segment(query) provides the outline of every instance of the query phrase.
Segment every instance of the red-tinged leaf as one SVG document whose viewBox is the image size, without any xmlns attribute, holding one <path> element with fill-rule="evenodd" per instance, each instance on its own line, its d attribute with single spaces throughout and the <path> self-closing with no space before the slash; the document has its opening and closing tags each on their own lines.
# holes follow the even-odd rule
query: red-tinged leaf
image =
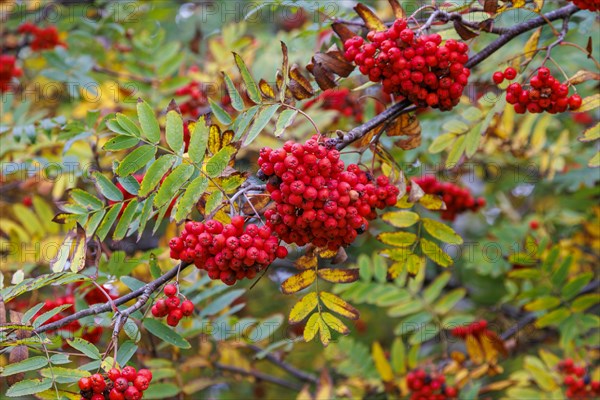
<svg viewBox="0 0 600 400">
<path fill-rule="evenodd" d="M 325 53 L 320 52 L 314 55 L 312 61 L 315 65 L 319 65 L 323 67 L 327 71 L 331 72 L 339 76 L 343 77 L 347 77 L 351 74 L 354 69 L 354 65 L 348 62 L 345 58 L 342 53 L 336 50 L 330 50 Z"/>
<path fill-rule="evenodd" d="M 359 270 L 357 269 L 326 268 L 318 270 L 319 277 L 327 281 L 334 283 L 350 283 L 356 281 L 359 277 Z"/>
<path fill-rule="evenodd" d="M 333 30 L 343 42 L 356 36 L 357 34 L 348 28 L 348 26 L 342 23 L 337 22 L 332 24 L 332 28 Z"/>
<path fill-rule="evenodd" d="M 457 20 L 454 20 L 454 28 L 459 35 L 463 40 L 468 40 L 474 38 L 478 36 L 478 33 L 475 32 L 471 30 L 461 22 Z"/>
<path fill-rule="evenodd" d="M 385 31 L 387 28 L 385 24 L 372 10 L 362 3 L 358 3 L 354 8 L 354 9 L 362 20 L 364 21 L 366 26 L 371 30 L 380 31 Z"/>
<path fill-rule="evenodd" d="M 335 81 L 335 76 L 326 69 L 321 65 L 312 63 L 308 65 L 307 64 L 307 68 L 314 77 L 319 87 L 323 90 L 332 89 L 336 87 L 337 85 Z"/>
<path fill-rule="evenodd" d="M 312 284 L 316 280 L 317 275 L 314 269 L 311 269 L 302 271 L 298 274 L 292 276 L 283 282 L 281 285 L 282 292 L 285 294 L 290 294 L 295 293 L 306 288 Z"/>
<path fill-rule="evenodd" d="M 494 14 L 497 12 L 498 8 L 498 0 L 484 0 L 484 11 L 487 13 Z"/>
<path fill-rule="evenodd" d="M 259 82 L 259 89 L 263 96 L 269 99 L 274 99 L 275 95 L 275 93 L 272 87 L 263 79 L 262 78 Z"/>
</svg>

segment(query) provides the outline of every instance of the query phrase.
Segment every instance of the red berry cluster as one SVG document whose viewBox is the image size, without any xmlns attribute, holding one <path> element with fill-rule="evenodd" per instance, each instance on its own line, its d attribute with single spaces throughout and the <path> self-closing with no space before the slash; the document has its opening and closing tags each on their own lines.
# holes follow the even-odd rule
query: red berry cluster
<svg viewBox="0 0 600 400">
<path fill-rule="evenodd" d="M 466 326 L 459 326 L 452 329 L 451 334 L 458 338 L 465 339 L 468 335 L 480 337 L 487 335 L 488 330 L 487 328 L 488 324 L 486 320 L 479 320 L 481 321 L 476 321 Z"/>
<path fill-rule="evenodd" d="M 357 124 L 363 121 L 363 105 L 359 98 L 352 93 L 348 88 L 340 88 L 338 89 L 329 89 L 324 91 L 316 98 L 307 102 L 304 107 L 305 110 L 310 108 L 316 103 L 320 101 L 322 102 L 321 108 L 325 110 L 332 110 L 337 111 L 342 115 L 346 117 L 352 117 Z"/>
<path fill-rule="evenodd" d="M 49 26 L 46 28 L 40 28 L 30 22 L 27 22 L 18 27 L 18 32 L 32 35 L 33 37 L 30 46 L 33 51 L 40 51 L 53 49 L 57 46 L 61 46 L 66 47 L 66 44 L 60 40 L 58 31 L 55 26 Z"/>
<path fill-rule="evenodd" d="M 368 226 L 368 221 L 377 217 L 375 209 L 381 209 L 396 204 L 399 191 L 385 176 L 380 176 L 374 183 L 371 175 L 359 169 L 357 165 L 351 164 L 346 169 L 339 152 L 334 148 L 329 149 L 320 142 L 318 136 L 314 136 L 304 144 L 287 141 L 281 149 L 262 148 L 258 162 L 260 167 L 259 178 L 268 179 L 267 189 L 276 205 L 276 209 L 270 209 L 265 212 L 267 223 L 279 237 L 287 243 L 295 243 L 301 246 L 311 243 L 319 247 L 327 247 L 334 250 L 352 243 L 359 233 L 364 232 Z"/>
<path fill-rule="evenodd" d="M 600 0 L 570 0 L 574 4 L 581 9 L 583 9 L 593 11 L 599 11 L 600 9 Z"/>
<path fill-rule="evenodd" d="M 417 400 L 425 399 L 436 400 L 442 400 L 456 398 L 459 391 L 455 387 L 446 385 L 444 375 L 436 374 L 428 374 L 424 369 L 417 369 L 408 373 L 405 380 L 410 391 L 410 400 Z"/>
<path fill-rule="evenodd" d="M 16 66 L 16 58 L 12 55 L 2 54 L 0 57 L 0 92 L 5 92 L 10 91 L 11 87 L 11 82 L 14 78 L 22 76 L 22 70 Z"/>
<path fill-rule="evenodd" d="M 75 299 L 73 295 L 67 295 L 65 296 L 61 296 L 53 300 L 49 299 L 45 301 L 44 305 L 36 314 L 34 318 L 36 318 L 41 315 L 56 308 L 65 305 L 70 306 L 59 313 L 54 315 L 43 324 L 49 324 L 60 320 L 74 313 L 75 311 Z M 59 329 L 66 331 L 73 332 L 78 330 L 81 326 L 79 322 L 75 320 L 64 326 Z"/>
<path fill-rule="evenodd" d="M 179 108 L 182 114 L 196 118 L 197 117 L 205 112 L 208 105 L 208 98 L 206 94 L 205 88 L 202 87 L 200 82 L 194 81 L 176 90 L 175 94 L 178 96 L 187 96 L 187 99 L 179 104 Z"/>
<path fill-rule="evenodd" d="M 371 42 L 366 44 L 362 37 L 356 36 L 344 42 L 345 56 L 348 61 L 354 61 L 359 67 L 360 72 L 374 82 L 381 82 L 384 93 L 402 95 L 418 106 L 438 108 L 442 110 L 450 110 L 457 104 L 468 81 L 470 70 L 464 66 L 468 60 L 468 47 L 466 43 L 450 39 L 443 45 L 440 34 L 422 35 L 418 36 L 408 25 L 406 19 L 398 19 L 387 31 L 370 31 L 366 38 Z"/>
<path fill-rule="evenodd" d="M 224 225 L 216 220 L 209 220 L 202 222 L 187 222 L 179 237 L 172 238 L 169 244 L 171 258 L 194 264 L 199 269 L 207 270 L 210 279 L 219 279 L 228 285 L 233 285 L 236 281 L 245 278 L 251 279 L 273 262 L 277 258 L 286 258 L 288 249 L 279 245 L 279 239 L 273 235 L 270 226 L 264 226 L 260 228 L 253 223 L 244 228 L 244 218 L 240 216 L 234 216 L 229 224 Z"/>
<path fill-rule="evenodd" d="M 167 324 L 173 327 L 177 326 L 179 322 L 184 316 L 187 317 L 192 315 L 194 311 L 194 304 L 189 300 L 184 300 L 182 303 L 179 297 L 177 287 L 173 284 L 169 284 L 164 287 L 163 291 L 166 297 L 165 299 L 160 299 L 152 306 L 151 311 L 154 317 L 158 318 L 167 317 Z"/>
<path fill-rule="evenodd" d="M 600 397 L 600 381 L 592 381 L 584 366 L 576 366 L 571 358 L 559 361 L 558 368 L 562 375 L 566 375 L 563 382 L 567 389 L 565 392 L 565 396 L 569 399 L 596 399 Z"/>
<path fill-rule="evenodd" d="M 462 213 L 468 210 L 472 211 L 476 211 L 485 205 L 485 198 L 474 198 L 468 190 L 448 182 L 443 182 L 439 181 L 433 176 L 428 175 L 420 178 L 413 179 L 413 181 L 421 187 L 425 193 L 441 196 L 446 206 L 446 210 L 441 210 L 441 216 L 443 220 L 453 221 L 457 215 Z"/>
<path fill-rule="evenodd" d="M 572 110 L 576 110 L 582 105 L 582 98 L 578 94 L 574 94 L 569 97 L 569 86 L 561 83 L 553 76 L 547 67 L 540 67 L 535 75 L 531 78 L 529 83 L 530 89 L 524 89 L 521 84 L 516 82 L 509 85 L 507 89 L 506 99 L 508 103 L 514 105 L 515 112 L 521 114 L 526 112 L 535 113 L 541 113 L 546 111 L 552 114 L 564 112 L 568 109 Z M 496 84 L 502 83 L 504 79 L 513 80 L 516 76 L 516 71 L 509 67 L 504 73 L 498 72 L 494 73 L 493 79 Z"/>
<path fill-rule="evenodd" d="M 138 400 L 142 399 L 144 390 L 147 390 L 152 379 L 152 374 L 150 370 L 141 368 L 138 372 L 134 367 L 126 366 L 121 371 L 115 368 L 108 371 L 107 376 L 109 380 L 108 383 L 103 375 L 98 373 L 88 377 L 81 378 L 78 383 L 82 400 Z"/>
</svg>

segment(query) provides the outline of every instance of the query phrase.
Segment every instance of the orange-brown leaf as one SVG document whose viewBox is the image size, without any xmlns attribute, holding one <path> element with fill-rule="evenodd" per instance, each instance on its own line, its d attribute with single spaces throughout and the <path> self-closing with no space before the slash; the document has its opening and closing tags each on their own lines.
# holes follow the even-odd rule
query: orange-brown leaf
<svg viewBox="0 0 600 400">
<path fill-rule="evenodd" d="M 406 139 L 399 140 L 395 142 L 395 145 L 404 150 L 411 150 L 416 148 L 420 146 L 421 142 L 421 137 L 420 135 L 418 136 L 410 137 Z"/>
<path fill-rule="evenodd" d="M 421 127 L 418 119 L 414 115 L 408 114 L 403 114 L 396 118 L 393 122 L 386 130 L 387 135 L 391 137 L 400 136 L 417 136 L 421 134 Z"/>
<path fill-rule="evenodd" d="M 332 28 L 333 30 L 343 42 L 356 36 L 357 34 L 353 31 L 346 25 L 345 24 L 336 22 L 332 24 Z"/>
<path fill-rule="evenodd" d="M 484 352 L 482 347 L 479 341 L 475 336 L 471 335 L 467 335 L 465 341 L 467 352 L 471 360 L 476 364 L 480 364 L 484 362 Z"/>
<path fill-rule="evenodd" d="M 380 31 L 385 31 L 387 28 L 385 24 L 372 10 L 362 3 L 358 3 L 354 8 L 354 9 L 360 17 L 364 21 L 366 26 L 371 30 Z"/>
<path fill-rule="evenodd" d="M 326 268 L 318 270 L 319 277 L 327 281 L 334 283 L 350 283 L 356 281 L 359 277 L 359 270 L 357 269 Z"/>
<path fill-rule="evenodd" d="M 270 195 L 266 194 L 255 194 L 253 195 L 248 195 L 250 202 L 256 211 L 260 212 L 268 206 L 271 200 Z M 245 214 L 253 214 L 254 210 L 253 209 L 248 202 L 245 202 L 242 209 Z"/>
<path fill-rule="evenodd" d="M 259 82 L 259 89 L 263 95 L 263 96 L 269 98 L 267 99 L 272 99 L 275 97 L 275 93 L 272 87 L 263 79 L 262 78 Z"/>
<path fill-rule="evenodd" d="M 285 294 L 290 294 L 295 293 L 306 288 L 312 284 L 315 280 L 317 276 L 315 270 L 312 269 L 302 271 L 298 274 L 292 276 L 284 281 L 281 285 L 282 292 Z"/>
<path fill-rule="evenodd" d="M 463 40 L 468 40 L 478 36 L 478 33 L 475 32 L 470 29 L 461 22 L 458 20 L 454 20 L 454 28 L 459 35 Z"/>
<path fill-rule="evenodd" d="M 406 13 L 404 9 L 402 7 L 398 0 L 388 0 L 393 11 L 394 15 L 396 19 L 401 19 L 406 18 Z"/>
<path fill-rule="evenodd" d="M 354 69 L 354 65 L 347 61 L 342 53 L 336 50 L 330 50 L 325 53 L 320 52 L 315 54 L 312 60 L 315 65 L 319 65 L 323 67 L 326 71 L 331 72 L 342 77 L 346 77 L 350 75 Z"/>
<path fill-rule="evenodd" d="M 590 80 L 600 80 L 600 74 L 595 72 L 583 70 L 580 70 L 573 76 L 568 80 L 568 82 L 574 85 L 576 85 L 584 82 Z"/>
</svg>

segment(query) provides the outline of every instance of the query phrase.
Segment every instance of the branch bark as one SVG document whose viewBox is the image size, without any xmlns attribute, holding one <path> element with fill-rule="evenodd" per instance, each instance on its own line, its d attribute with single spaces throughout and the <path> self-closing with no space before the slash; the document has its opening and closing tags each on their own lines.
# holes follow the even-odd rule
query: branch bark
<svg viewBox="0 0 600 400">
<path fill-rule="evenodd" d="M 478 53 L 473 56 L 465 65 L 468 69 L 474 67 L 489 57 L 507 43 L 521 34 L 539 27 L 549 22 L 561 19 L 568 18 L 581 9 L 571 4 L 561 8 L 557 9 L 546 14 L 518 24 L 503 30 L 495 29 L 499 32 L 504 32 L 495 40 Z M 345 134 L 338 138 L 331 139 L 339 151 L 353 142 L 365 136 L 369 131 L 387 121 L 395 118 L 402 114 L 415 110 L 416 106 L 411 106 L 409 101 L 405 100 L 395 104 L 386 110 L 365 123 L 354 128 Z"/>
<path fill-rule="evenodd" d="M 304 371 L 300 370 L 288 363 L 282 360 L 280 360 L 274 355 L 270 353 L 265 355 L 265 359 L 269 361 L 295 377 L 306 382 L 317 384 L 319 379 L 314 375 Z M 254 345 L 249 345 L 248 347 L 257 353 L 258 353 L 264 350 L 259 347 Z"/>
<path fill-rule="evenodd" d="M 175 277 L 179 271 L 183 270 L 192 264 L 186 264 L 182 262 L 166 273 L 157 279 L 130 293 L 114 300 L 113 303 L 116 307 L 142 296 L 148 296 L 162 285 Z M 49 324 L 44 325 L 33 331 L 36 335 L 51 330 L 56 330 L 72 322 L 87 316 L 100 314 L 111 311 L 112 309 L 110 302 L 101 305 L 97 305 L 75 313 L 62 319 Z M 138 302 L 135 303 L 131 308 L 136 306 Z"/>
<path fill-rule="evenodd" d="M 303 385 L 293 382 L 258 371 L 254 370 L 247 370 L 234 366 L 217 362 L 213 365 L 218 369 L 228 371 L 242 375 L 251 376 L 255 378 L 260 380 L 278 385 L 298 392 L 302 390 Z"/>
</svg>

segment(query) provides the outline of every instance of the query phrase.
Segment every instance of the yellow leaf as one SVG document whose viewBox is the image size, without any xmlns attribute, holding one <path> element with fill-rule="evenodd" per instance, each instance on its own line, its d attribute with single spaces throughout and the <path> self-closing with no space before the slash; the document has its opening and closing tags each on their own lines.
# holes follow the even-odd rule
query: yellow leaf
<svg viewBox="0 0 600 400">
<path fill-rule="evenodd" d="M 589 111 L 597 108 L 600 107 L 600 93 L 598 93 L 591 96 L 586 97 L 583 99 L 581 107 L 574 111 L 579 113 L 582 112 Z"/>
<path fill-rule="evenodd" d="M 317 332 L 319 329 L 319 322 L 320 318 L 318 313 L 315 313 L 311 315 L 311 316 L 308 320 L 305 327 L 303 335 L 306 342 L 310 342 L 315 336 Z"/>
<path fill-rule="evenodd" d="M 320 292 L 319 294 L 320 298 L 324 305 L 332 311 L 338 314 L 350 319 L 355 320 L 359 318 L 359 312 L 354 307 L 344 300 L 337 296 L 328 292 Z"/>
<path fill-rule="evenodd" d="M 344 335 L 346 335 L 350 333 L 350 331 L 348 327 L 339 319 L 333 315 L 327 312 L 324 312 L 320 314 L 322 318 L 326 323 L 326 324 L 334 330 Z"/>
<path fill-rule="evenodd" d="M 331 250 L 327 248 L 322 248 L 318 250 L 318 252 L 320 257 L 326 259 L 332 258 L 336 256 L 338 252 L 338 250 Z"/>
<path fill-rule="evenodd" d="M 392 226 L 400 228 L 404 228 L 409 227 L 415 224 L 420 218 L 418 214 L 410 211 L 399 211 L 395 212 L 390 212 L 383 214 L 381 218 Z"/>
<path fill-rule="evenodd" d="M 326 369 L 324 368 L 321 373 L 318 385 L 316 391 L 315 396 L 315 400 L 329 400 L 334 397 L 332 392 L 333 388 L 332 381 L 330 376 Z"/>
<path fill-rule="evenodd" d="M 321 343 L 326 347 L 327 347 L 331 339 L 331 333 L 327 325 L 323 319 L 318 317 L 318 321 L 320 336 Z"/>
<path fill-rule="evenodd" d="M 411 275 L 414 276 L 418 274 L 419 272 L 425 268 L 426 261 L 425 257 L 420 257 L 414 254 L 412 254 L 407 258 L 406 263 L 407 272 Z"/>
<path fill-rule="evenodd" d="M 400 232 L 388 232 L 382 233 L 377 236 L 377 239 L 383 243 L 386 244 L 397 247 L 407 247 L 413 244 L 417 240 L 417 236 L 415 234 L 408 232 L 398 231 Z"/>
<path fill-rule="evenodd" d="M 209 129 L 209 135 L 208 142 L 207 146 L 209 150 L 213 155 L 217 153 L 222 147 L 221 138 L 221 133 L 220 128 L 216 125 L 211 125 Z"/>
<path fill-rule="evenodd" d="M 441 222 L 427 218 L 423 218 L 423 226 L 429 234 L 437 239 L 447 243 L 454 244 L 458 245 L 463 243 L 463 239 L 449 226 Z"/>
<path fill-rule="evenodd" d="M 440 197 L 435 195 L 430 194 L 426 194 L 419 200 L 419 204 L 426 208 L 430 210 L 444 210 L 446 209 L 445 205 Z"/>
<path fill-rule="evenodd" d="M 597 123 L 596 125 L 592 127 L 585 130 L 583 134 L 584 136 L 579 138 L 578 140 L 582 142 L 589 142 L 594 141 L 598 139 L 600 139 L 600 123 Z"/>
<path fill-rule="evenodd" d="M 539 352 L 540 357 L 542 358 L 546 365 L 549 369 L 554 369 L 558 364 L 561 360 L 560 358 L 553 353 L 547 350 L 543 349 L 542 348 Z"/>
<path fill-rule="evenodd" d="M 467 335 L 465 341 L 467 352 L 473 363 L 478 364 L 483 363 L 484 359 L 484 353 L 481 345 L 479 341 L 475 336 L 471 335 Z"/>
<path fill-rule="evenodd" d="M 292 276 L 283 282 L 281 285 L 282 292 L 285 294 L 289 294 L 297 292 L 311 285 L 315 280 L 317 276 L 315 271 L 312 269 L 303 271 L 298 274 Z"/>
<path fill-rule="evenodd" d="M 539 28 L 533 32 L 524 47 L 523 54 L 526 61 L 531 60 L 536 51 L 538 47 L 540 37 L 542 29 L 543 28 Z"/>
<path fill-rule="evenodd" d="M 314 254 L 309 254 L 311 255 L 305 255 L 297 259 L 295 263 L 294 264 L 297 269 L 302 270 L 314 269 L 317 265 L 318 260 Z"/>
<path fill-rule="evenodd" d="M 350 283 L 356 281 L 359 277 L 359 270 L 357 269 L 326 268 L 318 270 L 319 277 L 327 281 L 334 283 Z"/>
<path fill-rule="evenodd" d="M 295 324 L 300 322 L 309 315 L 312 310 L 317 306 L 318 302 L 318 298 L 316 292 L 311 292 L 305 296 L 299 301 L 294 305 L 290 312 L 288 320 L 290 324 Z"/>
<path fill-rule="evenodd" d="M 433 242 L 423 238 L 421 238 L 420 242 L 420 246 L 423 253 L 430 259 L 437 264 L 443 267 L 447 267 L 453 264 L 452 258 L 437 245 Z"/>
<path fill-rule="evenodd" d="M 296 398 L 296 400 L 312 400 L 312 397 L 310 391 L 309 385 L 305 385 L 302 389 L 298 394 Z"/>
<path fill-rule="evenodd" d="M 381 31 L 385 31 L 387 28 L 384 22 L 372 11 L 366 6 L 360 3 L 358 3 L 354 8 L 357 13 L 360 17 L 365 23 L 367 27 L 371 30 Z"/>
<path fill-rule="evenodd" d="M 546 391 L 551 391 L 555 390 L 559 387 L 550 372 L 546 369 L 544 364 L 538 358 L 531 356 L 526 356 L 524 360 L 524 368 L 530 373 L 532 377 L 541 388 Z"/>
<path fill-rule="evenodd" d="M 374 342 L 372 346 L 372 357 L 374 361 L 376 369 L 384 382 L 389 382 L 393 380 L 394 376 L 392 368 L 389 362 L 386 358 L 383 350 L 379 342 Z"/>
</svg>

